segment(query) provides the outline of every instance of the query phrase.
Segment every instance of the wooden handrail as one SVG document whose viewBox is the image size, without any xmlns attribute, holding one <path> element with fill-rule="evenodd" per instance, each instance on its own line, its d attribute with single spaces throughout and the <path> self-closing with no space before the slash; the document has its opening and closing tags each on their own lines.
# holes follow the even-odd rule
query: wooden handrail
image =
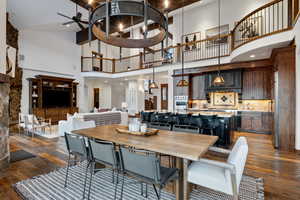
<svg viewBox="0 0 300 200">
<path fill-rule="evenodd" d="M 178 63 L 181 59 L 181 55 L 184 50 L 184 46 L 195 46 L 198 44 L 196 48 L 199 49 L 208 42 L 216 40 L 220 37 L 221 38 L 228 38 L 227 42 L 228 46 L 226 46 L 222 56 L 230 55 L 231 51 L 247 43 L 256 39 L 289 30 L 292 28 L 292 23 L 296 23 L 300 15 L 300 11 L 296 17 L 294 17 L 290 14 L 291 0 L 289 0 L 275 0 L 262 6 L 256 9 L 248 14 L 240 20 L 228 34 L 223 34 L 220 36 L 216 35 L 216 36 L 200 40 L 187 42 L 188 43 L 180 43 L 174 46 L 170 46 L 163 49 L 164 52 L 170 49 L 175 49 L 174 54 L 174 58 L 178 60 L 172 60 Z M 263 12 L 263 10 L 273 6 L 285 5 L 285 1 L 287 1 L 288 5 L 288 14 L 287 18 L 288 22 L 287 27 L 283 26 L 283 22 L 281 28 L 276 28 L 279 30 L 274 30 L 266 32 L 260 33 L 256 36 L 250 37 L 243 40 L 239 40 L 239 34 L 237 34 L 237 30 L 242 23 L 248 20 L 253 16 Z M 162 49 L 157 49 L 150 52 L 145 53 L 141 52 L 138 54 L 124 57 L 120 58 L 114 58 L 92 57 L 82 57 L 82 60 L 87 59 L 94 59 L 111 61 L 113 66 L 113 62 L 126 60 L 129 59 L 138 58 L 138 69 L 142 69 L 146 65 L 150 65 L 155 63 L 164 62 L 165 60 L 160 57 L 159 60 L 154 60 L 147 63 L 143 61 L 143 56 L 156 53 L 162 51 Z M 205 57 L 198 56 L 197 58 L 193 58 L 189 61 L 194 61 L 198 59 L 209 59 L 214 58 L 210 55 Z M 99 53 L 93 52 L 96 56 Z M 240 37 L 244 39 L 244 36 Z M 192 50 L 187 52 L 193 52 Z M 112 71 L 117 71 L 116 69 Z M 283 13 L 283 7 L 282 10 Z M 238 39 L 235 38 L 238 37 Z M 137 70 L 133 69 L 131 70 Z"/>
<path fill-rule="evenodd" d="M 264 9 L 265 8 L 269 7 L 270 6 L 279 3 L 277 2 L 285 1 L 283 0 L 275 0 L 273 1 L 268 3 L 256 9 L 250 13 L 248 14 L 237 23 L 234 28 L 233 31 L 234 32 L 239 25 L 249 17 L 258 12 Z"/>
</svg>

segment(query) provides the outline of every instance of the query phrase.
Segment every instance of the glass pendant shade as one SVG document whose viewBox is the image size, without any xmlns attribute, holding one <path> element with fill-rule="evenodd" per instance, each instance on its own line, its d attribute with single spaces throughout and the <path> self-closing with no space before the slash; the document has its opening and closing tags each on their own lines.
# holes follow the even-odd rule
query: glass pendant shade
<svg viewBox="0 0 300 200">
<path fill-rule="evenodd" d="M 224 78 L 219 74 L 218 75 L 215 79 L 214 78 L 213 84 L 219 86 L 217 85 L 221 85 L 225 84 Z"/>
<path fill-rule="evenodd" d="M 157 83 L 153 81 L 153 83 L 152 81 L 149 87 L 151 89 L 158 89 L 158 87 Z"/>
<path fill-rule="evenodd" d="M 188 81 L 187 81 L 183 79 L 179 81 L 176 86 L 179 87 L 188 87 L 189 85 Z"/>
</svg>

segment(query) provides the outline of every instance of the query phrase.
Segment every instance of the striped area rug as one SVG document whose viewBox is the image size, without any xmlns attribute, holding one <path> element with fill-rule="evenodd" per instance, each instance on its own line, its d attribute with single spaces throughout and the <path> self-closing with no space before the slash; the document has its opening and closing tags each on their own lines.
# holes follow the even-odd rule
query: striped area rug
<svg viewBox="0 0 300 200">
<path fill-rule="evenodd" d="M 62 168 L 56 171 L 17 183 L 13 186 L 19 195 L 26 200 L 76 200 L 82 199 L 85 170 L 86 164 L 82 163 L 78 165 L 71 167 L 69 171 L 68 187 L 64 189 L 64 184 L 66 168 Z M 114 198 L 114 184 L 112 184 L 112 172 L 109 170 L 105 170 L 97 173 L 93 178 L 93 186 L 91 190 L 91 195 L 90 199 L 95 200 L 109 200 Z M 240 200 L 264 200 L 263 184 L 262 180 L 247 176 L 243 176 L 242 182 L 240 186 Z M 140 195 L 140 184 L 136 185 L 132 184 L 125 184 L 134 181 L 134 180 L 126 176 L 123 196 L 123 200 L 153 200 L 157 199 L 154 191 L 152 187 L 148 186 L 148 198 L 145 198 Z M 190 200 L 231 200 L 232 197 L 215 191 L 200 187 L 196 188 L 198 189 L 193 190 L 190 196 Z M 164 191 L 162 193 L 162 200 L 176 200 L 175 195 Z M 119 184 L 118 191 L 118 195 L 120 195 L 121 184 Z"/>
</svg>

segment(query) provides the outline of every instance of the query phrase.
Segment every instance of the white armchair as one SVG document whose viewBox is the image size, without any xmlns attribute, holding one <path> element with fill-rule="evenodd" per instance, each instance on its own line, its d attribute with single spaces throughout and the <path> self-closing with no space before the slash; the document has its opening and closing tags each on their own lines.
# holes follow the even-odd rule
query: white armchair
<svg viewBox="0 0 300 200">
<path fill-rule="evenodd" d="M 205 159 L 200 159 L 200 161 L 194 162 L 189 166 L 188 173 L 188 182 L 215 190 L 221 192 L 234 196 L 234 200 L 238 200 L 239 188 L 243 173 L 247 158 L 248 152 L 248 146 L 247 141 L 245 137 L 240 137 L 236 143 L 231 151 L 221 149 L 217 148 L 210 148 L 211 151 L 215 151 L 223 153 L 230 153 L 226 163 L 222 162 Z"/>
</svg>

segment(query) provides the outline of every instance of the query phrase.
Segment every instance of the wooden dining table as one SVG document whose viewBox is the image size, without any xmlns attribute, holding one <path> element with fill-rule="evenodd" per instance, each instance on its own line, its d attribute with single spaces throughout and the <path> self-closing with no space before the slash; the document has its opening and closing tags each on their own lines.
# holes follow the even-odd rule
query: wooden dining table
<svg viewBox="0 0 300 200">
<path fill-rule="evenodd" d="M 216 142 L 218 138 L 217 136 L 211 136 L 200 134 L 190 134 L 182 132 L 176 132 L 164 130 L 160 130 L 157 135 L 145 137 L 146 136 L 138 136 L 118 133 L 115 128 L 123 129 L 127 129 L 127 127 L 122 125 L 106 125 L 104 126 L 100 126 L 93 128 L 77 130 L 72 132 L 72 133 L 80 135 L 91 138 L 108 141 L 121 145 L 125 145 L 133 147 L 140 149 L 143 149 L 155 152 L 172 156 L 176 158 L 176 167 L 181 170 L 180 176 L 176 182 L 176 200 L 187 200 L 189 197 L 190 188 L 187 179 L 188 166 L 191 161 L 198 161 L 208 150 L 208 148 Z"/>
</svg>

